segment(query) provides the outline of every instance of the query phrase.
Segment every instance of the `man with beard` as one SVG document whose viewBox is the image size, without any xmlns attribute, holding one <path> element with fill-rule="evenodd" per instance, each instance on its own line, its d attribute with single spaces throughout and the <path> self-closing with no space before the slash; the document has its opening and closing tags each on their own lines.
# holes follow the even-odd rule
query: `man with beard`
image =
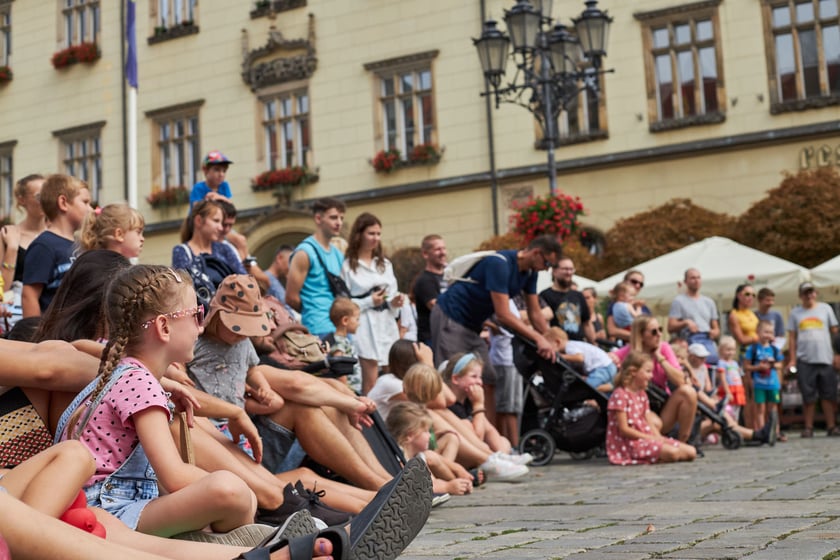
<svg viewBox="0 0 840 560">
<path fill-rule="evenodd" d="M 433 308 L 442 289 L 443 274 L 447 261 L 446 245 L 442 237 L 434 233 L 423 238 L 421 245 L 422 255 L 426 263 L 425 269 L 418 274 L 412 288 L 413 298 L 416 306 L 417 322 L 417 340 L 431 346 L 431 338 L 430 315 Z"/>
<path fill-rule="evenodd" d="M 572 288 L 573 276 L 575 269 L 573 261 L 568 257 L 562 257 L 552 270 L 553 280 L 552 286 L 540 293 L 540 300 L 545 303 L 543 310 L 544 317 L 550 321 L 550 325 L 558 327 L 565 331 L 571 340 L 586 341 L 594 344 L 595 338 L 594 328 L 591 323 L 591 314 L 584 296 L 582 293 Z"/>
</svg>

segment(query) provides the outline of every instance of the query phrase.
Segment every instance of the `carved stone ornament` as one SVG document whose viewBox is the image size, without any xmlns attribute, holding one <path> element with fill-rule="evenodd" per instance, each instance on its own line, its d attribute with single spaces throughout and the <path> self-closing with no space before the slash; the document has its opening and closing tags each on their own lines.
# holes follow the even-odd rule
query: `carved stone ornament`
<svg viewBox="0 0 840 560">
<path fill-rule="evenodd" d="M 315 46 L 314 15 L 309 14 L 307 39 L 285 39 L 280 31 L 272 25 L 269 31 L 269 36 L 265 45 L 249 51 L 247 30 L 243 29 L 243 52 L 242 75 L 243 80 L 254 91 L 264 87 L 299 80 L 309 79 L 317 68 L 317 60 Z"/>
</svg>

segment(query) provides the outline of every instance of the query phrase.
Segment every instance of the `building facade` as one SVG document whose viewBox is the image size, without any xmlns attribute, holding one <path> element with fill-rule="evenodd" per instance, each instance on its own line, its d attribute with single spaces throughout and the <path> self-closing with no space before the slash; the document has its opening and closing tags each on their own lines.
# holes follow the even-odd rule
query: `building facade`
<svg viewBox="0 0 840 560">
<path fill-rule="evenodd" d="M 482 16 L 499 20 L 514 2 L 497 0 L 467 2 L 387 0 L 265 0 L 233 3 L 216 0 L 137 0 L 138 104 L 138 207 L 148 220 L 144 262 L 167 262 L 187 205 L 153 207 L 146 199 L 172 197 L 201 178 L 200 159 L 210 149 L 219 149 L 235 162 L 227 173 L 244 230 L 264 266 L 277 244 L 297 240 L 312 227 L 308 215 L 293 209 L 319 196 L 339 196 L 348 202 L 348 220 L 367 210 L 383 219 L 385 244 L 391 249 L 417 245 L 425 233 L 444 234 L 453 254 L 466 252 L 496 232 L 505 232 L 511 201 L 547 191 L 546 158 L 533 117 L 520 107 L 504 104 L 497 109 L 480 96 L 485 84 L 471 39 L 481 34 Z M 558 123 L 562 138 L 556 151 L 559 189 L 581 198 L 587 210 L 585 224 L 604 231 L 619 219 L 681 196 L 712 210 L 738 214 L 779 183 L 783 171 L 840 164 L 840 0 L 638 0 L 631 2 L 600 0 L 599 7 L 614 17 L 604 66 L 616 70 L 599 78 L 599 94 L 585 89 Z M 126 3 L 95 0 L 0 0 L 0 213 L 14 217 L 13 180 L 33 172 L 69 172 L 87 180 L 99 204 L 126 200 L 126 92 L 123 72 Z M 261 173 L 305 166 L 307 182 L 280 192 L 293 208 L 278 207 L 273 192 L 251 187 Z M 579 0 L 555 0 L 554 13 L 566 21 L 584 8 Z"/>
</svg>

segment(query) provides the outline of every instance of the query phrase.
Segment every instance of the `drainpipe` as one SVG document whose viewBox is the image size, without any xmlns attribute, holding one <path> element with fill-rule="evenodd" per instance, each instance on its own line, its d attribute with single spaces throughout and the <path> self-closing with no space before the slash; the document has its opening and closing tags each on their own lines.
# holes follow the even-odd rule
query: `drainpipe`
<svg viewBox="0 0 840 560">
<path fill-rule="evenodd" d="M 499 235 L 498 201 L 498 193 L 499 189 L 495 157 L 494 133 L 492 117 L 493 108 L 488 79 L 485 76 L 484 83 L 484 94 L 487 131 L 489 157 L 491 180 L 491 198 L 493 221 L 493 235 Z M 486 19 L 486 9 L 485 0 L 480 0 L 480 29 Z"/>
<path fill-rule="evenodd" d="M 127 130 L 126 71 L 125 63 L 126 55 L 126 48 L 125 41 L 126 33 L 125 0 L 120 0 L 120 33 L 119 37 L 120 47 L 121 89 L 121 106 L 122 128 L 123 179 L 125 201 L 129 200 L 128 186 L 129 182 L 128 157 L 128 134 Z"/>
</svg>

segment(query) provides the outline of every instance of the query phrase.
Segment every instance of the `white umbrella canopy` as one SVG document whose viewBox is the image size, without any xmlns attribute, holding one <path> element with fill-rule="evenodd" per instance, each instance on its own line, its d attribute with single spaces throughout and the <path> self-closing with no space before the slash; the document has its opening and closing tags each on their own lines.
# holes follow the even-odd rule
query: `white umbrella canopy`
<svg viewBox="0 0 840 560">
<path fill-rule="evenodd" d="M 811 280 L 820 291 L 827 296 L 830 295 L 835 296 L 840 294 L 840 255 L 839 255 L 815 267 L 810 270 Z"/>
<path fill-rule="evenodd" d="M 713 299 L 721 310 L 730 309 L 736 286 L 748 281 L 758 289 L 769 286 L 776 294 L 777 305 L 789 305 L 798 303 L 798 285 L 811 277 L 808 270 L 796 264 L 745 246 L 723 237 L 711 237 L 632 267 L 645 275 L 645 285 L 638 297 L 644 300 L 655 314 L 666 314 L 673 298 L 684 290 L 682 282 L 686 268 L 695 268 L 700 271 L 702 279 L 701 293 Z M 626 270 L 600 281 L 596 287 L 600 295 L 606 295 L 618 282 L 622 281 Z"/>
<path fill-rule="evenodd" d="M 545 271 L 540 271 L 538 274 L 537 287 L 537 293 L 539 293 L 551 286 L 553 282 L 552 273 L 550 269 Z M 578 291 L 588 287 L 594 287 L 598 284 L 596 281 L 577 275 L 573 275 L 573 281 L 578 287 Z"/>
</svg>

